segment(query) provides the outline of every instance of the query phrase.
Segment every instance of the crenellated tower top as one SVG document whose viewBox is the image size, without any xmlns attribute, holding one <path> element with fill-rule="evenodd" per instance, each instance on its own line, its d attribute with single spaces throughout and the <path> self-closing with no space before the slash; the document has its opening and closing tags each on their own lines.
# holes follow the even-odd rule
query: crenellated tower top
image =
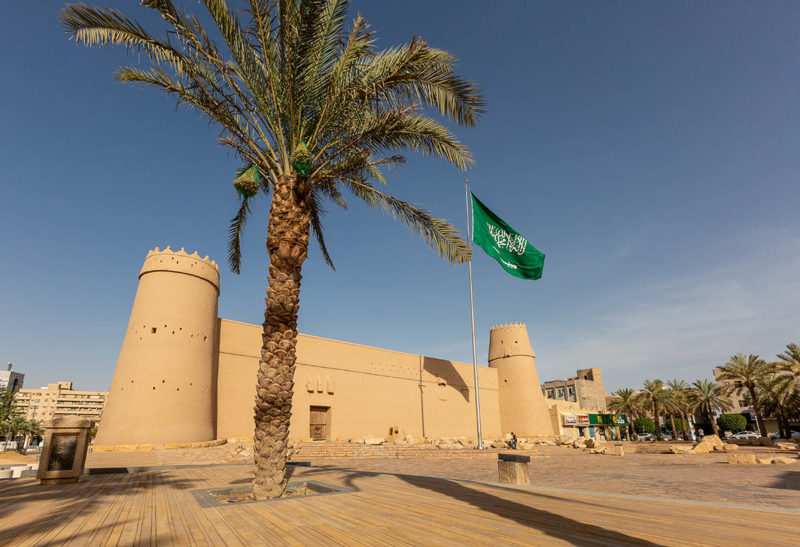
<svg viewBox="0 0 800 547">
<path fill-rule="evenodd" d="M 168 246 L 162 250 L 158 247 L 148 252 L 139 275 L 140 279 L 145 273 L 163 271 L 181 273 L 201 278 L 212 284 L 219 293 L 220 285 L 220 279 L 219 268 L 215 261 L 210 259 L 208 255 L 202 257 L 196 252 L 188 254 L 183 247 L 178 251 L 174 251 Z"/>
<path fill-rule="evenodd" d="M 525 323 L 511 323 L 491 327 L 490 332 L 489 361 L 490 365 L 495 359 L 519 355 L 535 357 L 530 341 L 526 325 Z"/>
</svg>

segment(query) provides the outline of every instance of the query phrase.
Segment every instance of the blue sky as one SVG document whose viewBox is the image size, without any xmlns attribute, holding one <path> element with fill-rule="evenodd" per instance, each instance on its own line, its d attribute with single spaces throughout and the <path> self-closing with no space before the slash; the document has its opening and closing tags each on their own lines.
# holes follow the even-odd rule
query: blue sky
<svg viewBox="0 0 800 547">
<path fill-rule="evenodd" d="M 480 199 L 548 255 L 542 280 L 533 282 L 512 278 L 479 250 L 473 263 L 479 362 L 485 365 L 490 326 L 519 320 L 528 324 L 541 380 L 571 377 L 577 368 L 601 367 L 608 390 L 640 385 L 645 378 L 702 378 L 736 351 L 772 358 L 789 342 L 800 342 L 800 184 L 800 35 L 796 30 L 800 7 L 797 2 L 605 3 L 435 1 L 352 3 L 371 22 L 385 48 L 417 35 L 460 56 L 459 72 L 478 82 L 488 101 L 487 112 L 476 128 L 457 131 L 474 152 L 477 164 L 466 174 L 440 161 L 417 157 L 390 178 L 388 189 L 402 199 L 420 203 L 464 230 L 464 177 Z M 238 161 L 215 143 L 216 131 L 193 111 L 175 109 L 174 102 L 154 90 L 118 84 L 109 77 L 116 66 L 138 62 L 121 49 L 88 49 L 69 42 L 58 24 L 59 2 L 11 2 L 0 22 L 6 45 L 0 55 L 0 362 L 13 361 L 30 387 L 67 379 L 84 389 L 108 389 L 122 342 L 142 260 L 149 249 L 168 245 L 210 255 L 225 266 L 226 226 L 238 205 L 230 182 Z M 349 211 L 332 210 L 325 220 L 328 243 L 338 270 L 328 270 L 315 247 L 304 267 L 300 327 L 306 333 L 467 362 L 471 362 L 466 267 L 447 265 L 402 225 L 351 200 Z M 266 276 L 266 205 L 262 203 L 248 227 L 242 275 L 222 269 L 221 317 L 260 324 Z M 153 27 L 159 21 L 137 3 L 105 1 Z"/>
</svg>

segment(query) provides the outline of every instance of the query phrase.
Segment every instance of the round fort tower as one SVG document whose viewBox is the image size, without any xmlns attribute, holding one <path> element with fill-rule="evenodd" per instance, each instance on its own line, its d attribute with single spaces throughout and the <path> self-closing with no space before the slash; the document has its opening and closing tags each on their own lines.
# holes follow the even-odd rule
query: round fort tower
<svg viewBox="0 0 800 547">
<path fill-rule="evenodd" d="M 513 432 L 518 436 L 528 437 L 535 436 L 553 436 L 553 429 L 539 380 L 535 364 L 535 355 L 524 323 L 491 327 L 488 362 L 490 367 L 496 369 L 498 374 L 498 393 L 501 429 L 503 433 Z"/>
<path fill-rule="evenodd" d="M 215 262 L 196 254 L 189 255 L 182 249 L 176 252 L 168 248 L 149 251 L 139 276 L 139 283 L 126 333 L 96 440 L 96 445 L 120 445 L 198 442 L 215 440 L 215 387 L 214 354 L 216 350 L 218 300 L 220 285 L 219 271 Z"/>
</svg>

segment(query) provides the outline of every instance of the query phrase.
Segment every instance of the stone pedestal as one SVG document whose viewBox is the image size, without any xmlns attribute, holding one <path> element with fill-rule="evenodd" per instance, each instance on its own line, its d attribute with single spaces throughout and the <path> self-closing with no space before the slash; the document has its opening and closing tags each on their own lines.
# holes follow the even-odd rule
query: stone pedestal
<svg viewBox="0 0 800 547">
<path fill-rule="evenodd" d="M 44 446 L 40 459 L 37 477 L 42 485 L 64 484 L 77 482 L 84 469 L 92 424 L 90 420 L 74 416 L 68 416 L 55 418 L 45 421 L 46 434 L 44 441 Z"/>
<path fill-rule="evenodd" d="M 499 454 L 498 468 L 499 482 L 503 484 L 524 485 L 530 485 L 529 466 L 530 457 L 528 456 L 505 454 Z"/>
</svg>

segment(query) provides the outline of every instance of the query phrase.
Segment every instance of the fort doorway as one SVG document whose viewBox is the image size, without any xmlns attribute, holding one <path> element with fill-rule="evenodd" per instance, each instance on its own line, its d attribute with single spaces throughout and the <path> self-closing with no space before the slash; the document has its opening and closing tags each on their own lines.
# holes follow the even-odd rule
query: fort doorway
<svg viewBox="0 0 800 547">
<path fill-rule="evenodd" d="M 330 431 L 330 407 L 314 406 L 310 406 L 310 436 L 314 441 L 327 440 L 329 439 Z"/>
</svg>

